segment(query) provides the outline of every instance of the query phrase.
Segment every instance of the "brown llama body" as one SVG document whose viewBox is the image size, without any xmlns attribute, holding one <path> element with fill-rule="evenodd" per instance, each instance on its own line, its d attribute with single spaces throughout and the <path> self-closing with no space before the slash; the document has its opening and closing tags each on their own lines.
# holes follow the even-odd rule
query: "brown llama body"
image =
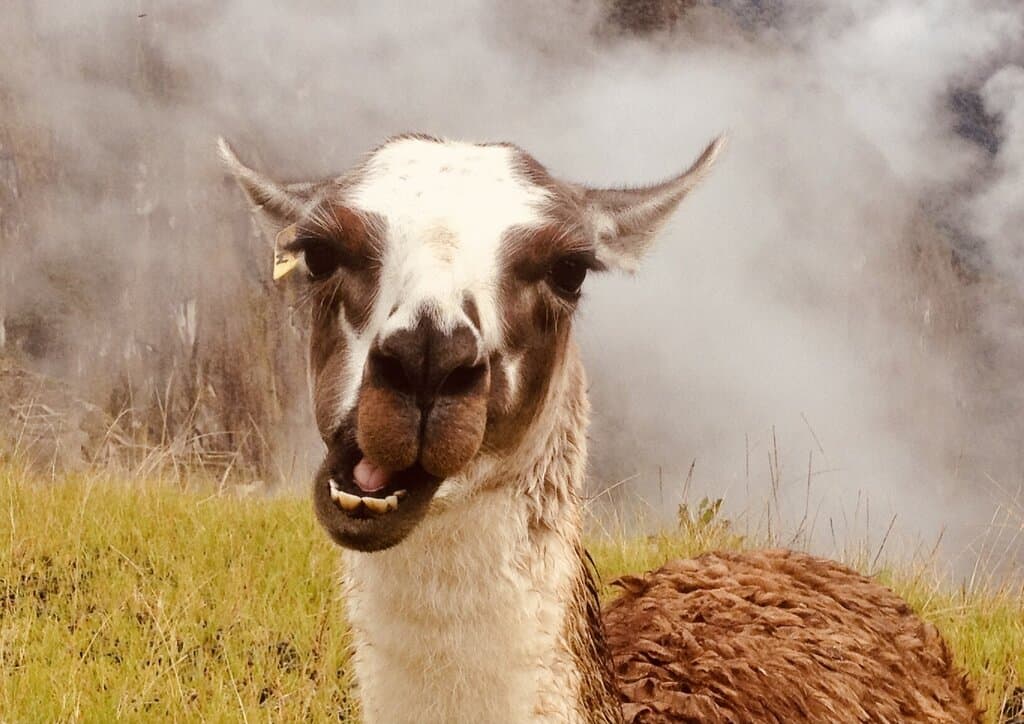
<svg viewBox="0 0 1024 724">
<path fill-rule="evenodd" d="M 902 599 L 881 585 L 837 563 L 784 549 L 738 553 L 709 553 L 694 559 L 673 561 L 645 576 L 619 579 L 624 593 L 605 608 L 604 622 L 627 723 L 646 724 L 677 722 L 981 722 L 967 678 L 955 667 L 948 648 L 935 627 L 919 618 Z"/>
</svg>

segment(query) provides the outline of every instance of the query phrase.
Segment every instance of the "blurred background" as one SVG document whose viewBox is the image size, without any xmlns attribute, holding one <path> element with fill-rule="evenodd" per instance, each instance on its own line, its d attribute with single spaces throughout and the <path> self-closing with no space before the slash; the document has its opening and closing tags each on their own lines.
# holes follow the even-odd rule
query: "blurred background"
<svg viewBox="0 0 1024 724">
<path fill-rule="evenodd" d="M 595 509 L 639 511 L 652 524 L 674 519 L 680 500 L 723 499 L 726 513 L 750 526 L 787 528 L 822 548 L 897 537 L 968 571 L 980 558 L 1016 568 L 1024 517 L 1024 6 L 1017 0 L 486 0 L 446 3 L 184 0 L 171 4 L 139 0 L 6 0 L 0 14 L 0 415 L 0 450 L 53 472 L 116 464 L 143 475 L 201 469 L 221 478 L 270 490 L 303 490 L 321 452 L 309 413 L 304 360 L 304 312 L 291 289 L 270 282 L 270 248 L 217 161 L 213 141 L 223 133 L 247 162 L 281 179 L 304 180 L 339 173 L 388 135 L 411 130 L 469 140 L 512 140 L 558 175 L 588 184 L 643 184 L 680 171 L 716 133 L 729 131 L 732 145 L 714 174 L 684 205 L 637 276 L 591 278 L 577 328 L 590 374 L 594 409 L 590 482 Z"/>
</svg>

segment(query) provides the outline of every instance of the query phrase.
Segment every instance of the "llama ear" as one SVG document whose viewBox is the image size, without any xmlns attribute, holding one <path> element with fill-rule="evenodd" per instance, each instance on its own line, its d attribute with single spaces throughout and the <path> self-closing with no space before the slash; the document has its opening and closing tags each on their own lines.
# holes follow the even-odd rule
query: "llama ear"
<svg viewBox="0 0 1024 724">
<path fill-rule="evenodd" d="M 270 238 L 274 238 L 282 229 L 298 221 L 303 215 L 313 197 L 314 183 L 282 184 L 252 169 L 241 162 L 228 142 L 223 138 L 218 138 L 218 148 L 220 157 L 251 202 L 264 229 Z"/>
<path fill-rule="evenodd" d="M 724 135 L 711 142 L 690 168 L 681 174 L 660 184 L 639 188 L 599 189 L 583 189 L 588 223 L 595 232 L 598 249 L 598 261 L 606 267 L 630 271 L 635 270 L 640 260 L 652 244 L 654 237 L 683 199 L 707 175 L 726 142 Z"/>
<path fill-rule="evenodd" d="M 242 163 L 225 138 L 218 138 L 218 148 L 221 158 L 252 203 L 259 223 L 264 232 L 274 242 L 274 263 L 272 276 L 274 280 L 280 279 L 292 271 L 300 263 L 300 254 L 289 248 L 296 238 L 297 223 L 312 201 L 316 184 L 311 183 L 295 184 L 281 184 L 255 171 Z"/>
</svg>

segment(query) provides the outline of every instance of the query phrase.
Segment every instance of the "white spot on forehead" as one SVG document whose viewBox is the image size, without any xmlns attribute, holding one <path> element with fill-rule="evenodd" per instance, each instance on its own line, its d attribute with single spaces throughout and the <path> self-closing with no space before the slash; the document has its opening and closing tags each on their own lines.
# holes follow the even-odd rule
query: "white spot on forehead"
<svg viewBox="0 0 1024 724">
<path fill-rule="evenodd" d="M 381 148 L 370 158 L 361 181 L 352 191 L 352 201 L 361 209 L 377 213 L 407 230 L 446 227 L 462 244 L 479 243 L 477 237 L 489 238 L 513 225 L 534 223 L 539 220 L 540 209 L 550 196 L 547 190 L 529 182 L 518 173 L 515 167 L 515 149 L 505 146 L 484 146 L 461 142 L 436 142 L 418 139 L 399 139 Z"/>
<path fill-rule="evenodd" d="M 381 147 L 366 163 L 362 177 L 348 193 L 346 201 L 358 209 L 380 215 L 388 222 L 379 303 L 413 305 L 429 299 L 450 321 L 460 317 L 463 294 L 470 293 L 476 300 L 485 334 L 494 343 L 499 324 L 495 295 L 501 239 L 509 227 L 539 224 L 551 193 L 525 179 L 516 168 L 515 149 L 505 146 L 484 146 L 460 142 L 437 142 L 420 139 L 399 139 Z"/>
</svg>

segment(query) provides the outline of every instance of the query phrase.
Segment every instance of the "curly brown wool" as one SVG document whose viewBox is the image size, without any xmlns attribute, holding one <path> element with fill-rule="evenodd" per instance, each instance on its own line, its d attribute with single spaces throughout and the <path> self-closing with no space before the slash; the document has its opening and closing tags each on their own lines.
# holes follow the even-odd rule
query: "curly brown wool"
<svg viewBox="0 0 1024 724">
<path fill-rule="evenodd" d="M 981 715 L 966 676 L 958 670 L 938 630 L 915 615 L 892 591 L 837 563 L 784 549 L 739 553 L 709 553 L 695 559 L 674 561 L 642 577 L 626 577 L 615 582 L 624 592 L 604 609 L 604 624 L 622 699 L 624 721 L 636 724 L 674 722 L 981 722 Z"/>
</svg>

